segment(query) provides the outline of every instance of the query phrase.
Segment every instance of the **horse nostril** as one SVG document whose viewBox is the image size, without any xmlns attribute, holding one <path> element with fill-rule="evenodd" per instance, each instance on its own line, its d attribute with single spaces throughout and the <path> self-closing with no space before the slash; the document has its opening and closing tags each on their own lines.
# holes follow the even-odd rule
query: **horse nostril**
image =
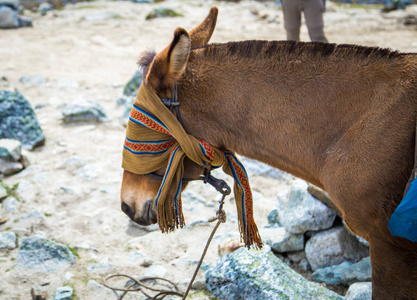
<svg viewBox="0 0 417 300">
<path fill-rule="evenodd" d="M 134 215 L 133 211 L 130 206 L 123 202 L 121 204 L 121 209 L 128 217 L 129 215 L 129 218 L 133 219 L 133 215 Z"/>
</svg>

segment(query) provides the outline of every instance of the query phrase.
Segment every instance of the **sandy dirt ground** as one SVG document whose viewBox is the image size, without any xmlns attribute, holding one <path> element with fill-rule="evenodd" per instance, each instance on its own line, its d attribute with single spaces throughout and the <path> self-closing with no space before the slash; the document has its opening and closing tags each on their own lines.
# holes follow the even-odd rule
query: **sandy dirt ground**
<svg viewBox="0 0 417 300">
<path fill-rule="evenodd" d="M 46 137 L 46 145 L 26 154 L 32 165 L 20 174 L 2 179 L 9 186 L 21 182 L 27 187 L 17 213 L 4 215 L 9 221 L 0 227 L 0 231 L 12 228 L 21 238 L 37 234 L 79 250 L 77 262 L 67 269 L 51 273 L 42 273 L 14 267 L 17 250 L 0 253 L 4 258 L 0 264 L 0 299 L 30 299 L 30 288 L 46 282 L 49 296 L 59 286 L 70 285 L 75 288 L 76 299 L 116 299 L 115 295 L 109 295 L 90 281 L 101 283 L 108 274 L 123 273 L 136 276 L 159 274 L 178 283 L 183 290 L 191 276 L 212 227 L 203 222 L 169 235 L 132 226 L 120 209 L 121 154 L 125 131 L 121 121 L 123 107 L 116 107 L 116 100 L 122 94 L 123 86 L 137 70 L 136 61 L 142 52 L 149 49 L 162 50 L 171 40 L 175 28 L 179 26 L 190 30 L 205 18 L 212 5 L 220 7 L 217 25 L 211 42 L 223 42 L 250 39 L 285 40 L 282 11 L 271 2 L 242 1 L 238 3 L 209 1 L 171 1 L 154 4 L 136 4 L 125 1 L 94 1 L 70 5 L 42 16 L 36 13 L 26 13 L 33 21 L 34 27 L 0 31 L 0 76 L 7 78 L 8 84 L 0 88 L 20 91 L 34 107 L 40 105 L 36 113 Z M 417 14 L 417 6 L 383 15 L 379 9 L 336 5 L 330 2 L 325 13 L 325 32 L 329 42 L 385 47 L 407 52 L 417 52 L 417 27 L 402 25 L 401 18 L 410 13 Z M 250 179 L 255 195 L 255 219 L 260 227 L 267 224 L 266 216 L 275 206 L 277 194 L 287 192 L 290 181 L 253 175 Z M 63 105 L 78 99 L 90 99 L 101 104 L 109 116 L 109 121 L 99 124 L 84 124 L 66 125 L 61 121 Z M 184 200 L 185 217 L 188 224 L 206 219 L 215 213 L 218 196 L 211 187 L 192 182 L 188 192 L 206 200 L 193 209 L 189 208 Z M 237 223 L 232 221 L 236 213 L 233 202 L 228 201 L 225 208 L 231 213 L 231 221 L 220 227 L 219 234 L 207 256 L 206 263 L 210 264 L 219 258 L 216 247 L 227 237 L 237 237 Z M 174 9 L 185 17 L 144 19 L 153 8 L 163 6 Z M 25 75 L 41 75 L 48 79 L 47 83 L 31 86 L 19 83 L 19 78 Z M 33 210 L 38 210 L 47 217 L 38 222 L 13 221 Z M 303 25 L 301 39 L 308 42 L 307 28 Z M 204 280 L 204 273 L 200 272 L 197 280 Z M 208 297 L 199 295 L 194 299 L 203 299 Z"/>
</svg>

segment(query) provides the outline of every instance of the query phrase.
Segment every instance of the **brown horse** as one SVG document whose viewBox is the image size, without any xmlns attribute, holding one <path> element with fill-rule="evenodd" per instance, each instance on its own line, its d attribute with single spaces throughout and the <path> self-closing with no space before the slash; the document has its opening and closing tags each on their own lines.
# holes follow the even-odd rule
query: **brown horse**
<svg viewBox="0 0 417 300">
<path fill-rule="evenodd" d="M 351 230 L 369 241 L 372 265 L 373 299 L 417 299 L 417 244 L 391 235 L 387 225 L 389 218 L 402 199 L 403 193 L 414 165 L 415 125 L 417 114 L 417 55 L 361 46 L 283 41 L 246 41 L 221 44 L 207 44 L 213 32 L 217 17 L 217 9 L 213 8 L 206 20 L 191 32 L 178 28 L 170 45 L 156 56 L 148 53 L 142 60 L 146 82 L 161 97 L 170 97 L 173 84 L 177 84 L 182 121 L 187 132 L 218 148 L 232 151 L 263 162 L 299 177 L 327 191 Z M 145 226 L 157 221 L 153 202 L 161 180 L 125 171 L 121 191 L 122 207 L 132 220 Z M 202 168 L 188 162 L 184 177 L 195 177 L 202 173 Z"/>
</svg>

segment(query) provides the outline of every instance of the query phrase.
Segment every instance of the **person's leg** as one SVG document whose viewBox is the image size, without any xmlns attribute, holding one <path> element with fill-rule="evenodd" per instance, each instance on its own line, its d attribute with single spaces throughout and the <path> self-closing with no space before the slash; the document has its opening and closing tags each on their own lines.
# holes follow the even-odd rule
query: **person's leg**
<svg viewBox="0 0 417 300">
<path fill-rule="evenodd" d="M 306 23 L 311 41 L 327 42 L 323 29 L 324 25 L 323 19 L 324 5 L 323 0 L 306 0 L 304 7 L 304 14 L 306 21 Z"/>
<path fill-rule="evenodd" d="M 282 6 L 284 18 L 284 27 L 286 31 L 287 35 L 287 40 L 292 40 L 299 41 L 300 28 L 301 24 L 301 10 L 299 5 L 298 0 L 282 0 Z"/>
</svg>

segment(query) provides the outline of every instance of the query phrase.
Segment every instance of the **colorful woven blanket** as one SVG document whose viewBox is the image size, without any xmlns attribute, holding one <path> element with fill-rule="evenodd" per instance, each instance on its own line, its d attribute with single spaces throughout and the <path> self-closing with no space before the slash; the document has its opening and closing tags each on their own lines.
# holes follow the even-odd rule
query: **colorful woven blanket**
<svg viewBox="0 0 417 300">
<path fill-rule="evenodd" d="M 166 171 L 156 197 L 158 223 L 162 232 L 168 232 L 185 225 L 182 209 L 181 195 L 182 179 L 184 169 L 183 164 L 184 158 L 187 157 L 199 165 L 216 168 L 223 165 L 223 171 L 234 178 L 234 191 L 239 221 L 239 226 L 241 237 L 247 247 L 254 245 L 261 248 L 262 243 L 253 215 L 252 195 L 247 175 L 243 165 L 232 152 L 224 152 L 186 133 L 184 129 L 174 115 L 161 101 L 153 89 L 143 83 L 140 87 L 132 109 L 127 127 L 125 143 L 124 144 L 122 168 L 136 174 L 147 174 L 166 167 Z"/>
</svg>

